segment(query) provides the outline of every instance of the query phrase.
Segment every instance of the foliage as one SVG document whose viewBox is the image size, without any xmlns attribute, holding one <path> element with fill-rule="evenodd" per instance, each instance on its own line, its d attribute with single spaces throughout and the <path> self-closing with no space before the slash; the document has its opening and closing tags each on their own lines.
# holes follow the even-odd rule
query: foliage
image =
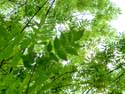
<svg viewBox="0 0 125 94">
<path fill-rule="evenodd" d="M 125 59 L 125 49 L 124 36 L 117 36 L 114 31 L 109 24 L 111 20 L 119 14 L 119 9 L 112 4 L 109 0 L 7 0 L 0 0 L 0 64 L 0 94 L 88 94 L 99 94 L 97 93 L 105 94 L 123 94 L 125 85 L 125 76 L 124 72 L 125 66 L 124 67 Z M 86 15 L 92 16 L 92 19 L 84 19 Z M 83 19 L 79 19 L 82 14 Z"/>
</svg>

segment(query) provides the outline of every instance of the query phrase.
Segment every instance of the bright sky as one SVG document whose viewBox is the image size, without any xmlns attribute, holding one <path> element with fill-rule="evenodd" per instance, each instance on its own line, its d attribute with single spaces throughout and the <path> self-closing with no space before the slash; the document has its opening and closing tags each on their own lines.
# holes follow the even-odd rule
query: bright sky
<svg viewBox="0 0 125 94">
<path fill-rule="evenodd" d="M 115 29 L 119 32 L 125 32 L 125 0 L 110 0 L 113 2 L 119 7 L 121 8 L 122 14 L 119 15 L 117 19 L 116 17 L 116 19 L 112 21 L 111 25 L 115 28 L 117 28 Z"/>
</svg>

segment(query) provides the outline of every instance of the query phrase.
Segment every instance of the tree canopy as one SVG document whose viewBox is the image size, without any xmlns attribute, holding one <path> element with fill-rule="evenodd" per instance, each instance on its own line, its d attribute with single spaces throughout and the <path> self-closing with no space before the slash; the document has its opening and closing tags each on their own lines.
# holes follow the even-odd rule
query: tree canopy
<svg viewBox="0 0 125 94">
<path fill-rule="evenodd" d="M 110 26 L 110 21 L 120 13 L 120 10 L 113 3 L 108 0 L 0 0 L 0 94 L 125 94 L 125 39 L 124 34 L 119 36 L 115 33 L 115 29 Z"/>
</svg>

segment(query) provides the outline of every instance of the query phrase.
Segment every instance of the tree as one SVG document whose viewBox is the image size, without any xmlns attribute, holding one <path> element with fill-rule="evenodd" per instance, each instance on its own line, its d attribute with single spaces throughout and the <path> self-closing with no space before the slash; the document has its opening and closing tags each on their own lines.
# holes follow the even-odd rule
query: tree
<svg viewBox="0 0 125 94">
<path fill-rule="evenodd" d="M 109 0 L 7 0 L 1 0 L 0 3 L 0 67 L 0 94 L 88 94 L 96 94 L 100 93 L 105 94 L 123 94 L 125 85 L 124 84 L 125 81 L 124 66 L 125 59 L 124 58 L 125 50 L 124 35 L 119 37 L 115 33 L 113 28 L 109 24 L 110 21 L 119 14 L 119 9 L 112 4 Z M 82 15 L 83 19 L 81 17 Z"/>
</svg>

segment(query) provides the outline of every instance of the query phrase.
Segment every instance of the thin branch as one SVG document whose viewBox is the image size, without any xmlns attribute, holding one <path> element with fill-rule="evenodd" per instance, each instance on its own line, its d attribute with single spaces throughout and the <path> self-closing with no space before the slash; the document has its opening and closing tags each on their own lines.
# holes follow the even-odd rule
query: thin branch
<svg viewBox="0 0 125 94">
<path fill-rule="evenodd" d="M 40 27 L 42 23 L 45 22 L 46 19 L 51 9 L 54 4 L 55 0 L 53 0 L 45 14 L 45 16 L 44 21 L 42 20 L 41 21 L 39 25 L 39 27 Z M 43 21 L 43 22 L 42 22 L 42 21 Z"/>
<path fill-rule="evenodd" d="M 108 72 L 111 73 L 119 69 L 120 68 L 122 67 L 120 66 L 118 67 L 117 67 L 114 69 Z"/>
<path fill-rule="evenodd" d="M 47 17 L 55 1 L 55 0 L 52 1 L 52 2 L 45 15 Z"/>
<path fill-rule="evenodd" d="M 49 0 L 46 0 L 40 8 L 39 6 L 39 8 L 34 14 L 28 21 L 21 31 L 19 32 L 21 33 L 27 28 L 29 24 L 32 20 L 38 13 L 44 6 L 48 1 Z"/>
<path fill-rule="evenodd" d="M 118 80 L 123 76 L 124 72 L 122 72 L 113 82 Z"/>
<path fill-rule="evenodd" d="M 111 73 L 123 67 L 121 66 L 125 64 L 123 63 L 122 63 L 114 69 L 108 72 Z"/>
</svg>

